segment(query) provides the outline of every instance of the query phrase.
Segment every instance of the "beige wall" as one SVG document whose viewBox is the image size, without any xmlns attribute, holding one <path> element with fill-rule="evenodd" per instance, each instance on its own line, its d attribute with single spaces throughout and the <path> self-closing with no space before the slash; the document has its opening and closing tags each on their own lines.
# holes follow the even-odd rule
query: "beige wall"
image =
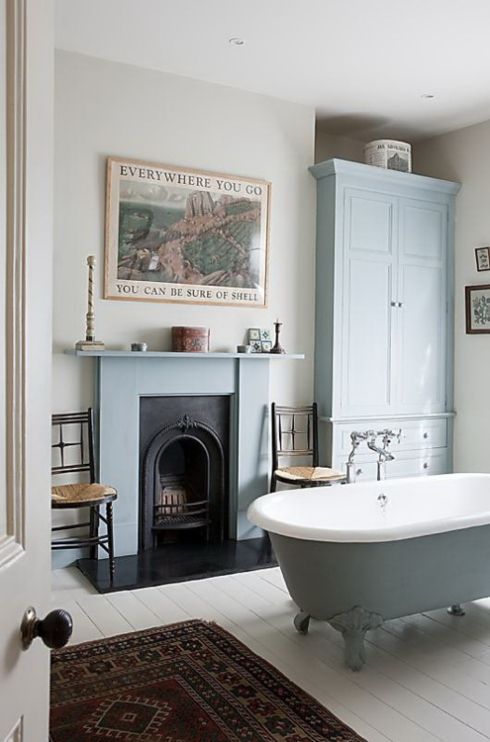
<svg viewBox="0 0 490 742">
<path fill-rule="evenodd" d="M 324 131 L 317 127 L 315 147 L 315 162 L 318 163 L 336 157 L 342 159 L 364 162 L 363 149 L 364 143 L 355 139 L 344 136 L 335 135 Z"/>
<path fill-rule="evenodd" d="M 96 322 L 97 336 L 109 347 L 124 348 L 134 341 L 147 341 L 151 349 L 169 350 L 171 325 L 207 325 L 211 328 L 211 350 L 233 350 L 244 340 L 247 327 L 271 327 L 277 316 L 284 322 L 282 340 L 287 351 L 305 353 L 308 359 L 277 364 L 272 371 L 272 397 L 283 403 L 304 403 L 312 397 L 314 277 L 315 183 L 307 169 L 314 159 L 314 109 L 191 79 L 60 51 L 56 53 L 54 324 L 54 406 L 57 411 L 81 409 L 92 402 L 92 362 L 65 356 L 61 352 L 83 336 L 86 295 L 86 255 L 97 255 L 97 282 Z M 265 179 L 272 182 L 269 276 L 268 309 L 195 306 L 180 304 L 110 301 L 102 299 L 105 163 L 108 154 Z"/>
<path fill-rule="evenodd" d="M 476 272 L 474 247 L 490 245 L 490 121 L 480 124 L 417 143 L 414 147 L 414 171 L 426 175 L 458 181 L 464 184 L 457 198 L 455 244 L 455 406 L 457 414 L 455 425 L 455 465 L 457 471 L 490 471 L 490 444 L 488 432 L 490 417 L 490 398 L 489 389 L 490 367 L 490 335 L 466 335 L 465 327 L 464 286 L 474 284 L 490 284 L 490 272 Z"/>
</svg>

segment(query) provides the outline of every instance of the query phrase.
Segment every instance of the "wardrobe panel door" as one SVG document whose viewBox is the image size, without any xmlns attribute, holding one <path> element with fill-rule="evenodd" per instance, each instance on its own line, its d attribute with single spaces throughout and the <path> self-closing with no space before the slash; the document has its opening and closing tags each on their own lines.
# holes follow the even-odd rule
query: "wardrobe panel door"
<svg viewBox="0 0 490 742">
<path fill-rule="evenodd" d="M 391 401 L 391 308 L 389 298 L 392 292 L 392 266 L 386 263 L 352 258 L 349 262 L 348 299 L 346 316 L 345 349 L 345 372 L 342 377 L 343 385 L 343 408 L 354 414 L 389 408 Z"/>
<path fill-rule="evenodd" d="M 445 399 L 445 316 L 443 308 L 445 303 L 444 281 L 441 268 L 436 266 L 404 265 L 402 269 L 401 292 L 403 299 L 401 311 L 400 353 L 399 394 L 400 405 L 403 410 L 410 411 L 430 412 L 443 410 Z"/>
<path fill-rule="evenodd" d="M 384 412 L 389 410 L 392 402 L 392 331 L 394 280 L 393 238 L 396 212 L 394 198 L 358 189 L 349 189 L 345 196 L 344 249 L 344 266 L 342 286 L 341 317 L 341 366 L 339 370 L 340 384 L 340 414 L 349 416 Z"/>
<path fill-rule="evenodd" d="M 400 325 L 396 401 L 401 411 L 433 412 L 445 410 L 446 384 L 446 342 L 447 326 L 446 293 L 446 236 L 447 214 L 446 207 L 440 204 L 414 201 L 403 201 L 400 205 L 400 244 L 398 297 L 402 305 L 400 309 Z"/>
<path fill-rule="evenodd" d="M 401 206 L 402 250 L 405 255 L 427 259 L 442 261 L 445 243 L 445 232 L 443 223 L 447 213 L 444 205 L 411 200 L 410 202 L 402 201 Z"/>
<path fill-rule="evenodd" d="M 366 192 L 351 193 L 347 196 L 348 208 L 349 249 L 364 252 L 391 254 L 392 250 L 392 234 L 393 204 L 391 200 L 377 194 Z"/>
</svg>

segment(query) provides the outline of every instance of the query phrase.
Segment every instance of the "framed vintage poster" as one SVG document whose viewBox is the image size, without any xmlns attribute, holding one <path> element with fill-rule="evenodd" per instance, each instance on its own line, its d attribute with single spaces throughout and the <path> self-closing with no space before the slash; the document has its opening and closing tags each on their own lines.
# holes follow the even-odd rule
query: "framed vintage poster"
<svg viewBox="0 0 490 742">
<path fill-rule="evenodd" d="M 104 298 L 111 299 L 147 301 L 184 302 L 262 307 L 266 305 L 267 262 L 269 218 L 270 184 L 266 181 L 112 157 L 107 162 L 105 273 Z"/>
<path fill-rule="evenodd" d="M 490 285 L 473 285 L 465 287 L 466 321 L 466 333 L 471 334 L 477 334 L 490 333 Z"/>
</svg>

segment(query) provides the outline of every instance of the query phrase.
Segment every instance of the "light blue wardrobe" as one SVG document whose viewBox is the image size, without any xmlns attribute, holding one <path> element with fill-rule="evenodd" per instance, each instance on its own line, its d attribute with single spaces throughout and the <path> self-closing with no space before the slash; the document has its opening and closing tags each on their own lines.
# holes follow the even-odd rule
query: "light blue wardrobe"
<svg viewBox="0 0 490 742">
<path fill-rule="evenodd" d="M 395 460 L 387 465 L 387 477 L 445 473 L 452 470 L 453 249 L 454 200 L 460 184 L 334 159 L 312 166 L 311 171 L 318 183 L 317 212 L 315 392 L 322 424 L 322 452 L 333 467 L 343 469 L 349 452 L 351 430 L 402 428 L 401 442 L 391 445 Z M 357 456 L 359 479 L 374 479 L 376 475 L 375 457 L 362 443 Z"/>
</svg>

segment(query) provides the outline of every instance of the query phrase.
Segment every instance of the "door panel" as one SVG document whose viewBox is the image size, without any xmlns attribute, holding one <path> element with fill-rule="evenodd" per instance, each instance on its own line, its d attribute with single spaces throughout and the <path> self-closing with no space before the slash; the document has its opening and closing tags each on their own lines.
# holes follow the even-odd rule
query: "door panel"
<svg viewBox="0 0 490 742">
<path fill-rule="evenodd" d="M 392 403 L 392 357 L 394 276 L 396 268 L 393 256 L 393 236 L 395 232 L 395 200 L 387 196 L 356 189 L 347 189 L 345 196 L 345 215 L 344 236 L 345 242 L 341 305 L 342 361 L 339 369 L 340 389 L 340 414 L 351 416 L 389 411 Z"/>
<path fill-rule="evenodd" d="M 402 249 L 404 255 L 442 260 L 444 243 L 443 242 L 443 222 L 446 215 L 444 206 L 439 204 L 430 204 L 413 200 L 408 202 L 401 202 L 401 216 L 400 223 L 402 235 Z"/>
<path fill-rule="evenodd" d="M 392 249 L 393 207 L 393 202 L 375 194 L 360 193 L 349 197 L 350 229 L 350 249 L 378 253 L 390 254 Z"/>
<path fill-rule="evenodd" d="M 445 370 L 445 343 L 444 284 L 441 267 L 406 265 L 402 269 L 401 283 L 403 299 L 401 313 L 399 395 L 400 404 L 403 409 L 415 409 L 422 412 L 429 412 L 444 406 Z"/>
<path fill-rule="evenodd" d="M 42 616 L 50 603 L 50 505 L 49 501 L 50 419 L 51 313 L 52 186 L 52 90 L 53 20 L 51 0 L 0 0 L 0 8 L 3 37 L 0 44 L 1 70 L 0 94 L 7 121 L 0 130 L 2 152 L 0 223 L 0 328 L 0 341 L 5 398 L 0 400 L 0 463 L 2 474 L 0 517 L 0 658 L 0 740 L 38 742 L 48 738 L 48 701 L 49 651 L 37 640 L 27 653 L 21 649 L 20 628 L 23 612 L 32 604 Z"/>
<path fill-rule="evenodd" d="M 391 401 L 391 323 L 392 309 L 388 299 L 392 294 L 392 266 L 383 262 L 374 262 L 352 258 L 349 263 L 348 301 L 346 308 L 346 331 L 344 337 L 346 353 L 345 364 L 348 372 L 343 378 L 344 383 L 343 406 L 353 410 L 388 409 Z"/>
<path fill-rule="evenodd" d="M 447 317 L 446 310 L 446 259 L 445 252 L 447 216 L 447 206 L 440 204 L 406 199 L 400 201 L 400 238 L 399 273 L 397 296 L 402 305 L 399 311 L 399 332 L 397 352 L 397 362 L 399 369 L 399 383 L 396 394 L 396 406 L 402 412 L 435 412 L 445 410 Z"/>
</svg>

